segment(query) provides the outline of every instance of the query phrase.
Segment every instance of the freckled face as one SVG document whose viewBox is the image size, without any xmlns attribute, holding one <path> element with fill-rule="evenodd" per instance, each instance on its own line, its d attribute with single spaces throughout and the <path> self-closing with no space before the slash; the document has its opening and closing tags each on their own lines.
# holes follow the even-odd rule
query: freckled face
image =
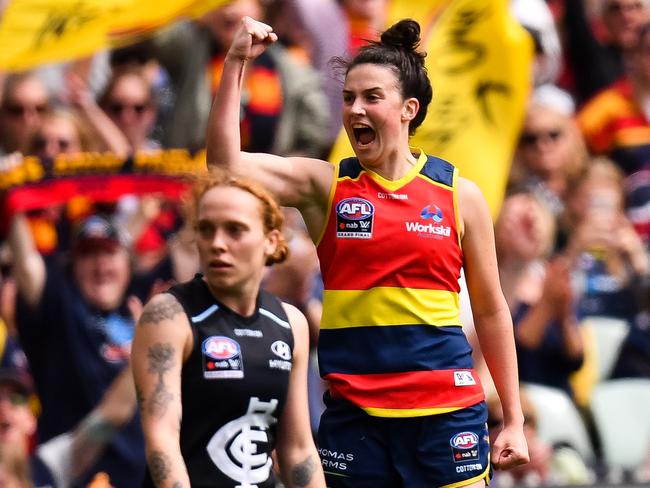
<svg viewBox="0 0 650 488">
<path fill-rule="evenodd" d="M 261 204 L 257 198 L 246 191 L 232 187 L 216 187 L 209 190 L 203 195 L 198 210 L 196 229 L 197 246 L 202 267 L 206 280 L 213 290 L 231 294 L 259 286 L 267 258 L 275 252 L 277 245 L 277 237 L 276 232 L 265 233 L 262 218 Z"/>
</svg>

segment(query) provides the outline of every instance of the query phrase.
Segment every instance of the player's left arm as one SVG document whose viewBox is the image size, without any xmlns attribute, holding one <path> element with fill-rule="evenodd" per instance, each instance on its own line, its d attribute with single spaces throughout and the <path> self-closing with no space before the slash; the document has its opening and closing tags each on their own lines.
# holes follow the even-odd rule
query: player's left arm
<svg viewBox="0 0 650 488">
<path fill-rule="evenodd" d="M 529 458 L 523 430 L 523 416 L 520 403 L 517 364 L 512 321 L 511 315 L 501 289 L 498 272 L 493 225 L 487 204 L 478 187 L 473 182 L 459 177 L 458 193 L 462 230 L 462 243 L 465 273 L 477 335 L 481 349 L 503 407 L 504 417 L 504 428 L 492 444 L 492 461 L 497 468 L 507 468 L 528 462 Z"/>
<path fill-rule="evenodd" d="M 309 415 L 307 388 L 307 372 L 309 348 L 309 336 L 307 320 L 301 312 L 293 306 L 285 303 L 284 307 L 292 327 L 294 339 L 293 364 L 289 382 L 287 401 L 278 426 L 278 440 L 276 449 L 282 477 L 286 488 L 310 487 L 315 488 L 325 488 L 325 482 L 320 460 L 312 436 Z"/>
</svg>

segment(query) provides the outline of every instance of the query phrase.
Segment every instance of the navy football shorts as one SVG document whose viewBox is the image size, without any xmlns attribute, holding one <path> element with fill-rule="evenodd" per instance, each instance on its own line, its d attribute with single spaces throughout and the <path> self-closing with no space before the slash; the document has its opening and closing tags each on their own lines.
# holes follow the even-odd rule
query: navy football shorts
<svg viewBox="0 0 650 488">
<path fill-rule="evenodd" d="M 370 416 L 357 407 L 343 400 L 334 400 L 326 394 L 326 409 L 321 418 L 318 434 L 318 449 L 329 488 L 428 488 L 441 487 L 450 488 L 466 486 L 482 479 L 488 484 L 491 476 L 488 433 L 486 424 L 487 410 L 484 402 L 464 409 L 444 414 L 410 418 L 386 418 Z"/>
</svg>

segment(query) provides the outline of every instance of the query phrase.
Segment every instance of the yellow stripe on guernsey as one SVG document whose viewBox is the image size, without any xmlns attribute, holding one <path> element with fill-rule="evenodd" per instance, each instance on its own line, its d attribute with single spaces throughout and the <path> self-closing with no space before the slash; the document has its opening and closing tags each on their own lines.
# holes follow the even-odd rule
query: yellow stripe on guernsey
<svg viewBox="0 0 650 488">
<path fill-rule="evenodd" d="M 368 290 L 324 290 L 324 301 L 328 306 L 324 307 L 321 322 L 321 328 L 330 329 L 369 326 L 416 325 L 420 324 L 438 326 L 460 326 L 459 298 L 457 293 L 449 291 L 406 288 L 382 287 L 378 287 Z"/>
</svg>

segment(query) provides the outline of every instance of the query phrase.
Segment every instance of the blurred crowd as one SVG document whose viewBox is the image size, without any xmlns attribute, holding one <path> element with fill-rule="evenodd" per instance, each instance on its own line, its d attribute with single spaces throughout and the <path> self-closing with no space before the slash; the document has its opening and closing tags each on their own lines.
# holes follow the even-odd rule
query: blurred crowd
<svg viewBox="0 0 650 488">
<path fill-rule="evenodd" d="M 513 317 L 531 463 L 514 471 L 495 474 L 495 486 L 543 486 L 625 481 L 650 483 L 650 123 L 650 0 L 511 0 L 512 12 L 534 40 L 535 52 L 530 97 L 512 160 L 507 190 L 495 226 L 501 284 Z M 154 194 L 141 196 L 126 195 L 113 202 L 94 202 L 80 196 L 66 202 L 12 215 L 3 232 L 0 257 L 0 487 L 52 486 L 131 487 L 144 470 L 143 443 L 128 362 L 134 323 L 149 296 L 200 271 L 181 203 Z M 17 73 L 0 73 L 0 173 L 14 167 L 23 156 L 38 156 L 46 169 L 58 155 L 94 151 L 111 152 L 119 156 L 168 148 L 203 149 L 209 108 L 229 44 L 244 15 L 269 22 L 281 38 L 246 71 L 240 121 L 243 150 L 326 158 L 341 128 L 341 78 L 330 61 L 333 56 L 349 56 L 384 27 L 388 0 L 235 0 L 195 21 L 177 21 L 145 41 L 78 61 Z M 312 346 L 317 343 L 322 289 L 315 250 L 299 214 L 286 210 L 286 234 L 292 257 L 268 272 L 264 287 L 303 310 L 310 322 Z M 640 410 L 610 409 L 606 422 L 626 420 L 641 443 L 636 456 L 619 463 L 609 456 L 612 449 L 593 399 L 604 384 L 629 384 L 629 399 L 641 398 Z M 528 386 L 541 386 L 567 399 L 567 404 L 587 436 L 587 449 L 572 440 L 568 426 L 565 437 L 548 435 L 543 404 Z M 314 426 L 318 421 L 322 389 L 315 359 L 310 387 Z M 489 390 L 490 428 L 499 429 L 500 406 Z M 472 337 L 470 313 L 465 330 Z"/>
</svg>

